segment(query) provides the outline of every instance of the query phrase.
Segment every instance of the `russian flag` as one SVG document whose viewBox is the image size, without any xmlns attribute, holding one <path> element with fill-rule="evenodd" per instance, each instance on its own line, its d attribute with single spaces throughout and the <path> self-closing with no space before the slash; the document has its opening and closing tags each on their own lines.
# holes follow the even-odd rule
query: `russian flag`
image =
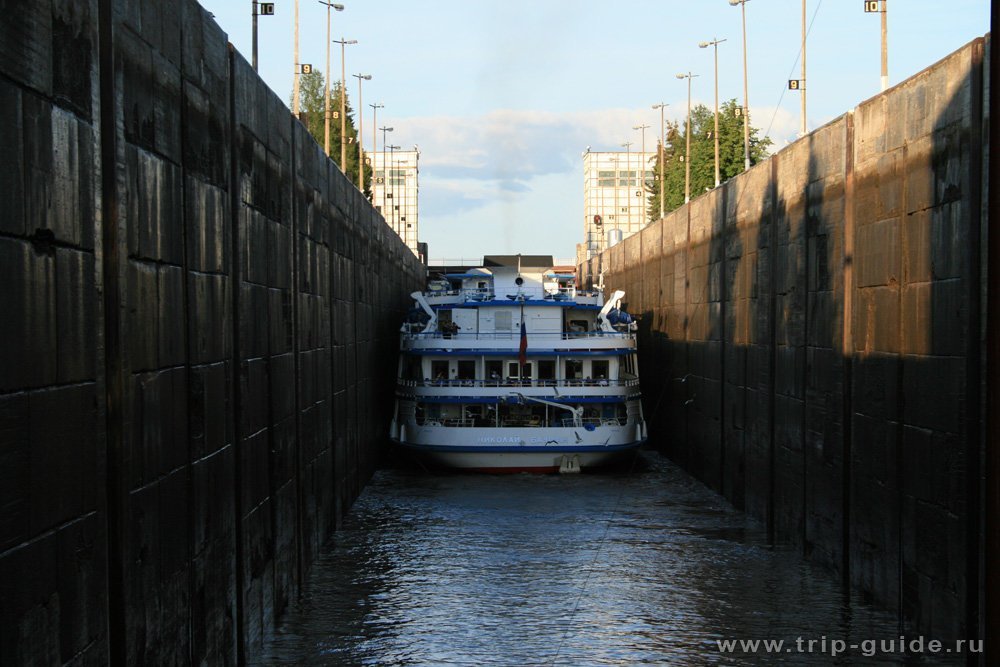
<svg viewBox="0 0 1000 667">
<path fill-rule="evenodd" d="M 520 327 L 519 363 L 523 367 L 527 362 L 526 356 L 527 348 L 527 338 L 525 322 L 523 316 L 522 317 Z"/>
</svg>

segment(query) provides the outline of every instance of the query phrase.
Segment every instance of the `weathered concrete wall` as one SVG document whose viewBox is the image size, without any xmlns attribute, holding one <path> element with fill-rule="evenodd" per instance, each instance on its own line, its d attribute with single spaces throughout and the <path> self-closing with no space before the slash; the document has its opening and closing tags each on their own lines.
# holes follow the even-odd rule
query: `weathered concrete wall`
<svg viewBox="0 0 1000 667">
<path fill-rule="evenodd" d="M 193 0 L 126 2 L 122 0 L 45 0 L 8 4 L 0 16 L 0 195 L 6 208 L 0 218 L 0 600 L 0 664 L 227 664 L 253 654 L 300 587 L 314 557 L 372 471 L 387 428 L 398 327 L 410 291 L 423 282 L 419 263 L 240 56 L 229 48 L 225 35 Z"/>
<path fill-rule="evenodd" d="M 629 310 L 640 315 L 641 365 L 666 371 L 643 374 L 643 391 L 652 435 L 670 455 L 735 504 L 764 521 L 774 542 L 798 545 L 804 555 L 835 570 L 866 595 L 899 612 L 907 628 L 941 639 L 978 636 L 981 595 L 981 407 L 983 396 L 981 311 L 985 303 L 982 261 L 985 195 L 988 38 L 981 39 L 820 129 L 580 267 L 586 280 L 604 270 L 607 285 L 626 290 Z"/>
</svg>

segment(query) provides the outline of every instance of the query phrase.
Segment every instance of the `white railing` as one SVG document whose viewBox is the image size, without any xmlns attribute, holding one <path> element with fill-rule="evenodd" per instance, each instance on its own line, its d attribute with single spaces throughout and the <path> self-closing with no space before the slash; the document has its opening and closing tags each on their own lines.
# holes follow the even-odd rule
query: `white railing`
<svg viewBox="0 0 1000 667">
<path fill-rule="evenodd" d="M 611 379 L 594 379 L 586 378 L 582 379 L 556 380 L 529 379 L 521 380 L 517 378 L 495 379 L 437 379 L 427 378 L 423 380 L 398 379 L 398 386 L 411 388 L 424 387 L 486 388 L 519 387 L 553 387 L 557 388 L 578 387 L 634 387 L 639 386 L 639 380 L 635 378 Z"/>
<path fill-rule="evenodd" d="M 407 340 L 446 339 L 461 341 L 486 340 L 519 340 L 520 336 L 519 331 L 501 332 L 466 332 L 448 333 L 440 331 L 424 332 L 418 330 L 405 333 Z M 567 331 L 561 332 L 527 332 L 529 344 L 539 340 L 547 341 L 556 340 L 577 340 L 595 338 L 631 340 L 635 338 L 635 332 L 627 331 L 608 332 L 595 330 L 584 332 Z M 422 327 L 424 325 L 418 325 L 414 328 Z"/>
</svg>

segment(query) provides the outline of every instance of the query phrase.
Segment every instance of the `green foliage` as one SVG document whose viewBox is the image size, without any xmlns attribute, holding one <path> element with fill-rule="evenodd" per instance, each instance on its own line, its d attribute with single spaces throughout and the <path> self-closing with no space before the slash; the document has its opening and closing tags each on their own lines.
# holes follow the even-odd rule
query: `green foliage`
<svg viewBox="0 0 1000 667">
<path fill-rule="evenodd" d="M 705 191 L 714 187 L 714 111 L 702 104 L 691 109 L 691 147 L 690 196 L 694 198 Z M 721 105 L 719 112 L 719 152 L 720 182 L 724 182 L 744 170 L 743 117 L 736 114 L 740 106 L 733 98 Z M 667 142 L 663 150 L 664 184 L 664 209 L 668 212 L 684 204 L 685 172 L 686 129 L 682 123 L 667 123 Z M 771 141 L 769 137 L 759 138 L 759 129 L 750 125 L 750 164 L 756 164 L 767 156 Z M 650 222 L 659 219 L 660 199 L 659 160 L 654 161 L 654 181 L 648 186 Z"/>
<path fill-rule="evenodd" d="M 330 157 L 357 187 L 358 176 L 358 161 L 357 132 L 354 121 L 354 111 L 350 105 L 349 94 L 345 99 L 345 107 L 347 147 L 345 164 L 340 166 L 341 150 L 341 123 L 340 118 L 341 86 L 339 81 L 331 84 L 330 99 Z M 322 73 L 315 68 L 308 74 L 301 74 L 299 80 L 300 96 L 299 100 L 300 120 L 321 147 L 325 145 L 325 81 Z M 367 197 L 371 198 L 371 170 L 366 164 L 364 191 Z"/>
</svg>

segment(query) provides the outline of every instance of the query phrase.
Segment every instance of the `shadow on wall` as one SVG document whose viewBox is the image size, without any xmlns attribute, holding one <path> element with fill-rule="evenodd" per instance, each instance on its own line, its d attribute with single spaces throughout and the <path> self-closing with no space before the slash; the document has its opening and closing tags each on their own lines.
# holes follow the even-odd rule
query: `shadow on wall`
<svg viewBox="0 0 1000 667">
<path fill-rule="evenodd" d="M 796 545 L 805 557 L 828 567 L 869 598 L 899 613 L 903 629 L 945 640 L 979 635 L 981 534 L 980 431 L 982 389 L 980 311 L 983 301 L 980 258 L 984 193 L 984 61 L 988 40 L 979 38 L 956 53 L 808 135 L 761 164 L 681 208 L 581 267 L 591 277 L 603 265 L 608 288 L 626 290 L 632 311 L 642 313 L 639 332 L 644 402 L 652 439 L 673 459 L 766 525 L 772 542 Z"/>
</svg>

